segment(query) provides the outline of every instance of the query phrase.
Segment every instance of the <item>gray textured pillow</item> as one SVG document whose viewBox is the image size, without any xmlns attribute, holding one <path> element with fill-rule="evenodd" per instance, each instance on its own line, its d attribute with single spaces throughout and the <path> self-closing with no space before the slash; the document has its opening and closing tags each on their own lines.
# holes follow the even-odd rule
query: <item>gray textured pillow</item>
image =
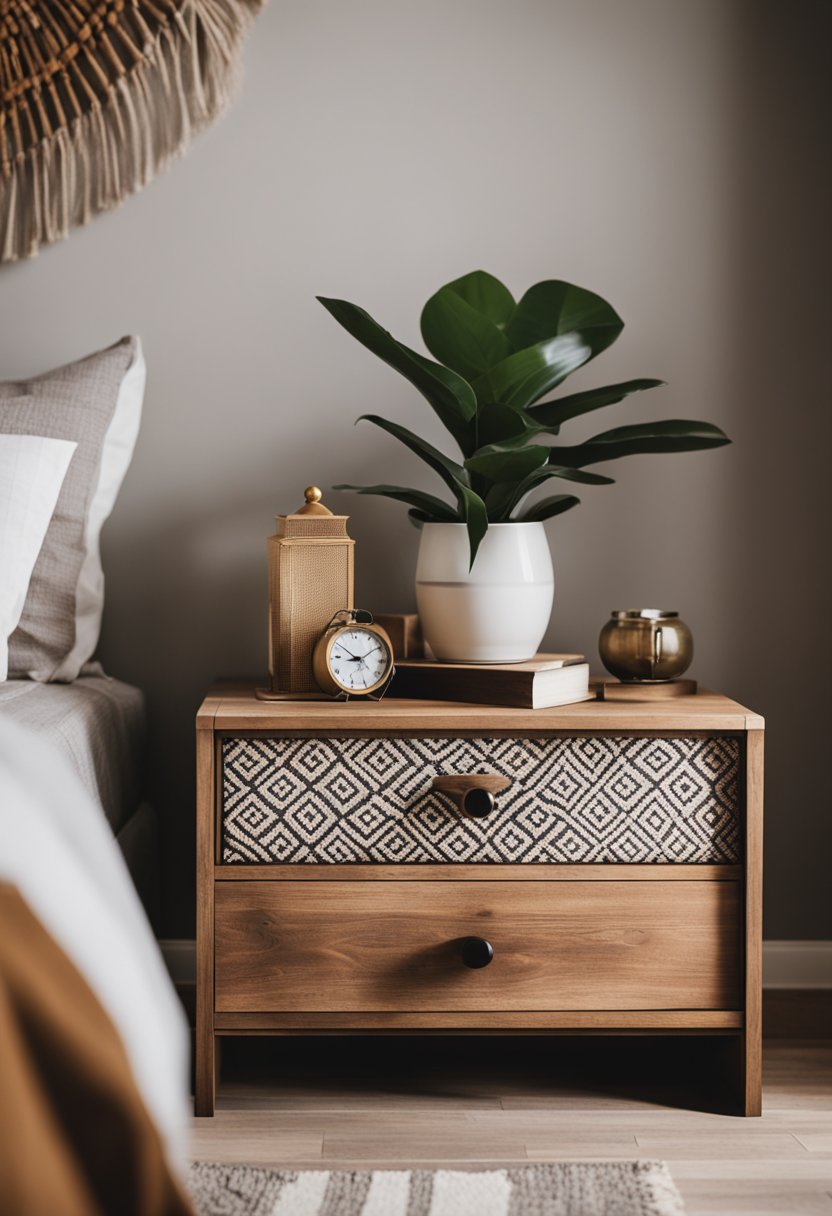
<svg viewBox="0 0 832 1216">
<path fill-rule="evenodd" d="M 139 339 L 127 337 L 105 350 L 30 380 L 0 382 L 0 433 L 27 434 L 75 441 L 77 445 L 31 579 L 21 619 L 9 642 L 9 675 L 44 681 L 75 679 L 97 645 L 103 606 L 103 583 L 98 544 L 101 525 L 109 514 L 132 455 L 139 423 L 145 372 Z"/>
</svg>

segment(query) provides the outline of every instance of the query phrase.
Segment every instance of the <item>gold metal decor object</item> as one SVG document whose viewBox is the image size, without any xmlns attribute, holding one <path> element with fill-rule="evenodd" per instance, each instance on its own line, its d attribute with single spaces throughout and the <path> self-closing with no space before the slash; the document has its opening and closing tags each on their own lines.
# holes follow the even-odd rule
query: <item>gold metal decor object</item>
<svg viewBox="0 0 832 1216">
<path fill-rule="evenodd" d="M 682 675 L 691 664 L 694 652 L 692 632 L 676 611 L 653 609 L 615 610 L 601 631 L 599 642 L 600 657 L 608 671 L 624 683 L 654 683 L 671 681 Z"/>
<path fill-rule="evenodd" d="M 276 533 L 267 540 L 269 598 L 269 688 L 256 690 L 260 699 L 323 699 L 314 674 L 312 660 L 314 647 L 336 613 L 341 610 L 353 608 L 354 582 L 354 542 L 347 532 L 348 515 L 334 515 L 322 502 L 322 491 L 316 486 L 308 486 L 304 493 L 305 502 L 296 512 L 276 517 Z"/>
</svg>

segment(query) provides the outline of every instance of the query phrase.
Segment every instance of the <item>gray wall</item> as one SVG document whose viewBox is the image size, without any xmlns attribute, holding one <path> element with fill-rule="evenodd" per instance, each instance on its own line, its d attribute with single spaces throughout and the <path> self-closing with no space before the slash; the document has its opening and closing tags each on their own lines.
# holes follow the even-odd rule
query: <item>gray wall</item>
<svg viewBox="0 0 832 1216">
<path fill-rule="evenodd" d="M 832 7 L 807 0 L 788 6 L 739 0 L 423 0 L 419 5 L 377 0 L 280 0 L 264 11 L 249 45 L 244 93 L 230 114 L 149 190 L 38 258 L 0 272 L 0 357 L 3 376 L 22 376 L 71 359 L 131 331 L 142 334 L 150 369 L 143 430 L 117 509 L 103 537 L 109 599 L 101 653 L 109 671 L 146 688 L 152 729 L 151 788 L 164 819 L 169 934 L 192 930 L 192 714 L 212 676 L 261 670 L 265 663 L 264 541 L 276 512 L 298 506 L 305 483 L 425 478 L 392 440 L 352 420 L 370 408 L 440 437 L 422 400 L 348 338 L 313 300 L 316 293 L 342 295 L 364 305 L 402 338 L 416 341 L 419 306 L 440 283 L 482 265 L 519 292 L 539 278 L 561 277 L 595 289 L 612 301 L 629 324 L 618 345 L 572 380 L 576 388 L 638 375 L 662 377 L 670 387 L 571 428 L 575 438 L 616 424 L 662 416 L 707 418 L 723 426 L 736 442 L 714 453 L 638 458 L 611 467 L 617 486 L 586 489 L 582 506 L 549 526 L 558 584 L 549 646 L 594 654 L 598 629 L 613 606 L 677 606 L 694 628 L 698 650 L 693 674 L 765 713 L 769 727 L 767 936 L 832 939 L 832 911 L 826 893 L 830 839 L 828 577 L 830 360 L 821 347 L 832 321 L 823 262 L 830 201 L 825 51 Z M 382 611 L 410 609 L 416 536 L 395 504 L 341 498 L 357 542 L 359 602 Z"/>
</svg>

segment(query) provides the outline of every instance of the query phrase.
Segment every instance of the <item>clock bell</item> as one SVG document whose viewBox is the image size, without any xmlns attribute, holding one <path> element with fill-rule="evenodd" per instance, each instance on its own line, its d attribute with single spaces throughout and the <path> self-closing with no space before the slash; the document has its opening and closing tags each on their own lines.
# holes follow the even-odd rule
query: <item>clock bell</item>
<svg viewBox="0 0 832 1216">
<path fill-rule="evenodd" d="M 347 533 L 348 516 L 334 514 L 321 502 L 322 494 L 318 487 L 310 486 L 304 491 L 305 503 L 295 513 L 276 516 L 277 530 L 267 541 L 269 596 L 269 688 L 257 691 L 262 699 L 286 699 L 287 694 L 321 694 L 312 669 L 313 648 L 337 611 L 353 608 L 354 588 L 354 541 Z"/>
</svg>

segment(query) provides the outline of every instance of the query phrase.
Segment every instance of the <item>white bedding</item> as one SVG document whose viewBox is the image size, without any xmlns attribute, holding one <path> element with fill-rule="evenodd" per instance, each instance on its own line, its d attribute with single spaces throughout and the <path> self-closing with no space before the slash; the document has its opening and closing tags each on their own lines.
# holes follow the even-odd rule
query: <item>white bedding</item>
<svg viewBox="0 0 832 1216">
<path fill-rule="evenodd" d="M 145 739 L 145 715 L 143 695 L 139 689 L 105 675 L 98 664 L 88 664 L 82 677 L 71 683 L 42 683 L 27 679 L 15 679 L 0 683 L 0 720 L 11 720 L 32 731 L 63 753 L 80 777 L 84 786 L 101 806 L 113 833 L 117 834 L 138 807 L 142 792 L 141 771 Z"/>
<path fill-rule="evenodd" d="M 86 979 L 122 1037 L 139 1089 L 165 1143 L 172 1166 L 181 1173 L 184 1167 L 186 1145 L 189 1038 L 184 1016 L 122 858 L 101 811 L 65 757 L 41 737 L 0 716 L 0 877 L 15 885 L 32 910 Z"/>
</svg>

